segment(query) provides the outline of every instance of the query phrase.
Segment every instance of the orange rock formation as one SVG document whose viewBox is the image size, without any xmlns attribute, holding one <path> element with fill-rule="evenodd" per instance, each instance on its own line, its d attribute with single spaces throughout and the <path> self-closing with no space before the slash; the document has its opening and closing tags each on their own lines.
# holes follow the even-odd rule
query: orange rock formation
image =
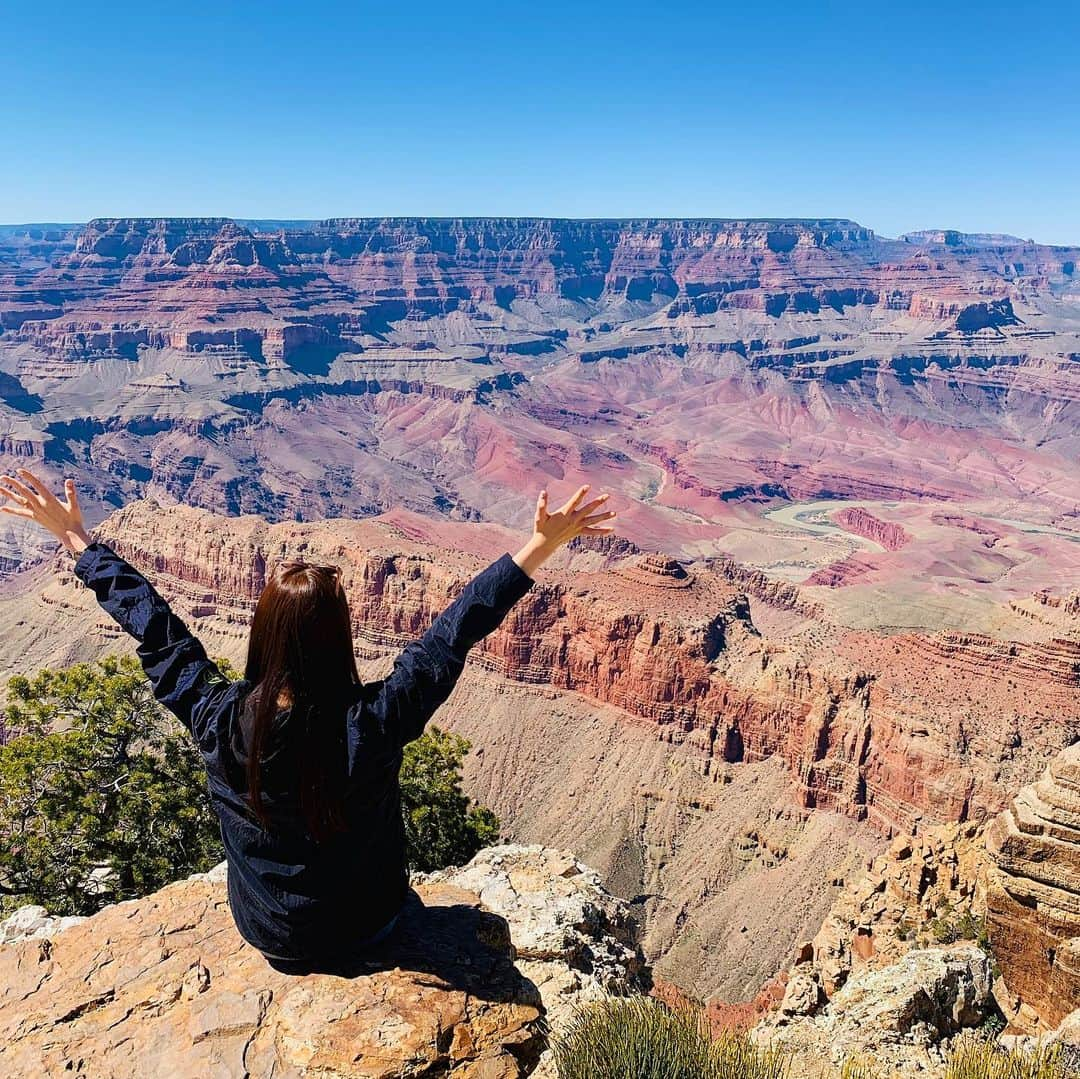
<svg viewBox="0 0 1080 1079">
<path fill-rule="evenodd" d="M 1052 762 L 1041 779 L 1020 791 L 1010 806 L 994 822 L 988 834 L 988 847 L 994 862 L 987 899 L 990 940 L 1008 988 L 1023 1004 L 1016 1025 L 1042 1030 L 1053 1029 L 1071 1012 L 1080 1007 L 1080 744 L 1069 747 Z"/>
</svg>

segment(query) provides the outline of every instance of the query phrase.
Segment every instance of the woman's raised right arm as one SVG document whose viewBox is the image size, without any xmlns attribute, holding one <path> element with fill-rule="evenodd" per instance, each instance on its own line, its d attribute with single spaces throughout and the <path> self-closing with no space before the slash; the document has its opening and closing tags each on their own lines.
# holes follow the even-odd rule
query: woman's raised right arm
<svg viewBox="0 0 1080 1079">
<path fill-rule="evenodd" d="M 73 481 L 65 481 L 66 500 L 62 503 L 29 470 L 19 469 L 19 479 L 0 475 L 0 491 L 10 503 L 0 507 L 5 513 L 32 520 L 49 530 L 76 558 L 74 574 L 93 591 L 100 605 L 138 644 L 137 653 L 156 699 L 172 712 L 192 733 L 200 745 L 212 734 L 207 723 L 211 708 L 232 685 L 205 653 L 203 646 L 142 574 L 107 545 L 93 540 L 84 528 Z"/>
</svg>

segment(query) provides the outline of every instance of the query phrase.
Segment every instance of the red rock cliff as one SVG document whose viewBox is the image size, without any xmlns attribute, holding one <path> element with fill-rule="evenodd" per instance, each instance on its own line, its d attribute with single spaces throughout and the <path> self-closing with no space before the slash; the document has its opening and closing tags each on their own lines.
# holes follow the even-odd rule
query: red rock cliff
<svg viewBox="0 0 1080 1079">
<path fill-rule="evenodd" d="M 907 828 L 919 817 L 959 820 L 1000 810 L 1006 789 L 1014 788 L 1080 725 L 1076 690 L 1080 645 L 1064 638 L 1052 646 L 1023 646 L 975 636 L 883 638 L 865 635 L 841 638 L 834 653 L 811 659 L 760 636 L 743 593 L 732 587 L 728 570 L 651 555 L 609 556 L 606 569 L 573 569 L 570 560 L 544 567 L 537 584 L 499 629 L 477 647 L 470 661 L 511 680 L 573 691 L 624 710 L 628 720 L 649 725 L 661 739 L 689 748 L 708 770 L 714 762 L 752 761 L 778 756 L 787 764 L 800 802 L 870 819 L 883 829 Z M 381 659 L 420 633 L 483 561 L 517 540 L 500 531 L 473 525 L 461 530 L 474 555 L 439 550 L 407 535 L 413 516 L 270 526 L 254 518 L 226 519 L 180 507 L 164 510 L 138 502 L 113 515 L 100 530 L 127 556 L 150 571 L 200 630 L 236 656 L 242 651 L 249 616 L 270 564 L 288 555 L 339 562 L 353 611 L 358 649 L 363 659 Z M 1018 685 L 1007 718 L 993 689 L 1005 676 Z M 112 623 L 102 618 L 102 630 L 114 634 Z"/>
</svg>

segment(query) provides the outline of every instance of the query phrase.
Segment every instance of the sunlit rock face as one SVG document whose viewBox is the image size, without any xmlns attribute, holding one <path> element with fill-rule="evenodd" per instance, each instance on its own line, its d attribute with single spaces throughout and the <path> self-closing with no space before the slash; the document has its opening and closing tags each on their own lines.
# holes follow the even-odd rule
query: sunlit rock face
<svg viewBox="0 0 1080 1079">
<path fill-rule="evenodd" d="M 1010 993 L 1015 994 L 1021 1005 L 1017 1023 L 1040 1030 L 1053 1029 L 1070 1013 L 1080 1007 L 1080 744 L 1069 747 L 1050 763 L 1041 779 L 1020 791 L 1007 810 L 996 819 L 988 835 L 988 847 L 994 862 L 988 899 L 988 917 L 991 943 Z"/>
<path fill-rule="evenodd" d="M 37 916 L 8 919 L 1 947 L 0 1068 L 6 1076 L 59 1075 L 74 1071 L 110 1079 L 148 1073 L 182 1076 L 267 1075 L 296 1077 L 324 1074 L 367 1079 L 444 1074 L 502 1079 L 554 1075 L 545 1047 L 545 1025 L 562 1025 L 577 1006 L 606 992 L 625 994 L 649 988 L 625 908 L 602 889 L 595 874 L 567 853 L 536 847 L 498 847 L 483 851 L 473 863 L 416 884 L 421 902 L 407 906 L 395 935 L 342 975 L 281 975 L 238 935 L 227 903 L 225 864 L 137 899 L 106 907 L 90 918 L 48 919 Z"/>
</svg>

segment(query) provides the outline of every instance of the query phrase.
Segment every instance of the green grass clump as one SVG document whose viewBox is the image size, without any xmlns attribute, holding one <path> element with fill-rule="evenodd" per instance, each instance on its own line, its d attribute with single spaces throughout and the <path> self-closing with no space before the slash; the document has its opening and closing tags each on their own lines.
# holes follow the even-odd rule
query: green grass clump
<svg viewBox="0 0 1080 1079">
<path fill-rule="evenodd" d="M 713 1053 L 715 1061 L 715 1071 L 706 1073 L 712 1079 L 788 1079 L 790 1059 L 788 1054 L 777 1048 L 764 1048 L 753 1043 L 746 1033 L 724 1032 L 713 1044 Z"/>
<path fill-rule="evenodd" d="M 711 1038 L 708 1022 L 702 1010 L 688 1007 L 673 1009 L 650 997 L 612 998 L 579 1009 L 565 1031 L 553 1039 L 553 1051 L 560 1079 L 788 1079 L 790 1059 L 781 1051 L 756 1047 L 745 1034 L 724 1033 L 717 1041 Z"/>
<path fill-rule="evenodd" d="M 1028 1052 L 1022 1049 L 1003 1050 L 992 1041 L 979 1038 L 966 1038 L 960 1042 L 950 1057 L 945 1079 L 1065 1079 L 1074 1074 L 1066 1065 L 1063 1059 L 1060 1045 L 1040 1046 Z"/>
</svg>

